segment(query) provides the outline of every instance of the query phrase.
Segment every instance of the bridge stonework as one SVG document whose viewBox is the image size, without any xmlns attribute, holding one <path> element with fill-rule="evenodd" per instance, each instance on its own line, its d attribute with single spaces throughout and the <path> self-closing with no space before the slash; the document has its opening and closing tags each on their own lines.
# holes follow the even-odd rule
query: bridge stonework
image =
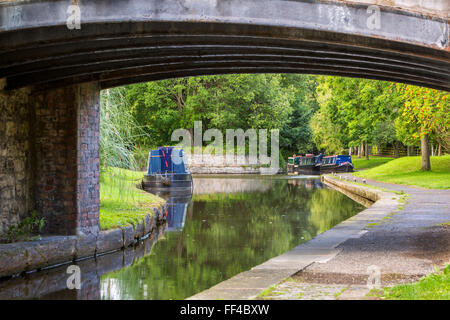
<svg viewBox="0 0 450 320">
<path fill-rule="evenodd" d="M 69 28 L 67 10 L 72 0 L 0 0 L 0 235 L 35 210 L 47 220 L 46 233 L 54 234 L 96 233 L 99 229 L 99 90 L 133 83 L 196 75 L 239 73 L 298 73 L 331 75 L 399 82 L 442 90 L 450 90 L 450 73 L 449 0 L 294 0 L 290 1 L 252 0 L 143 0 L 109 1 L 81 0 L 77 2 L 81 13 L 80 28 Z M 372 14 L 368 7 L 373 4 L 380 6 L 378 24 L 369 24 Z"/>
<path fill-rule="evenodd" d="M 339 2 L 353 4 L 371 4 L 389 7 L 392 8 L 399 8 L 405 10 L 421 13 L 430 13 L 442 17 L 448 17 L 449 12 L 450 8 L 450 1 L 446 0 L 325 0 L 331 2 Z M 9 3 L 30 2 L 30 0 L 0 0 L 0 5 L 3 3 Z M 181 0 L 180 3 L 181 4 L 189 2 L 185 0 Z M 210 2 L 216 2 L 215 0 Z M 199 2 L 202 0 L 198 0 Z"/>
<path fill-rule="evenodd" d="M 32 185 L 32 181 L 33 177 L 31 167 L 31 143 L 29 138 L 30 128 L 30 120 L 31 113 L 28 107 L 29 93 L 29 88 L 8 92 L 2 92 L 0 95 L 0 235 L 5 233 L 8 229 L 10 225 L 16 224 L 28 215 L 33 208 Z"/>
<path fill-rule="evenodd" d="M 29 87 L 4 93 L 0 97 L 0 133 L 1 137 L 0 170 L 0 234 L 5 233 L 10 225 L 15 224 L 34 211 L 46 219 L 45 232 L 49 234 L 62 234 L 97 233 L 99 229 L 99 90 L 96 82 L 43 91 Z"/>
<path fill-rule="evenodd" d="M 393 8 L 397 8 L 410 11 L 425 14 L 433 14 L 437 16 L 444 17 L 448 17 L 449 12 L 450 8 L 450 1 L 446 0 L 336 0 L 334 1 L 346 3 L 366 4 L 370 4 L 389 7 Z"/>
</svg>

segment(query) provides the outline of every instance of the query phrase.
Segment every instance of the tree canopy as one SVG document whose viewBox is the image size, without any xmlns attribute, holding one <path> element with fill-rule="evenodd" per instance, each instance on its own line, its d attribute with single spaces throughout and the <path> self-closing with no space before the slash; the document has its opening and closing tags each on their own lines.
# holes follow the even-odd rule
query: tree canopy
<svg viewBox="0 0 450 320">
<path fill-rule="evenodd" d="M 342 153 L 348 148 L 372 145 L 397 145 L 418 146 L 421 135 L 427 134 L 431 142 L 439 144 L 446 152 L 450 152 L 449 115 L 449 93 L 430 89 L 379 81 L 352 78 L 283 74 L 237 74 L 233 75 L 207 76 L 173 79 L 136 84 L 109 90 L 108 96 L 102 95 L 102 136 L 108 137 L 102 140 L 103 155 L 113 153 L 116 148 L 120 158 L 126 157 L 124 152 L 138 145 L 153 147 L 172 144 L 171 133 L 178 128 L 193 130 L 195 121 L 201 121 L 203 130 L 214 128 L 224 132 L 228 129 L 279 129 L 281 154 L 285 158 L 292 154 L 299 154 L 325 152 L 329 154 Z M 118 134 L 127 138 L 118 138 Z M 125 147 L 117 148 L 121 144 Z"/>
</svg>

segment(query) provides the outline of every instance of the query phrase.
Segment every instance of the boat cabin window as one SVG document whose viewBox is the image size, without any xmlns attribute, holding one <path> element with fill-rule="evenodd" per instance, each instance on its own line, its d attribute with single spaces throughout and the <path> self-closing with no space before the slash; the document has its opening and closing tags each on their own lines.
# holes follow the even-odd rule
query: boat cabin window
<svg viewBox="0 0 450 320">
<path fill-rule="evenodd" d="M 324 158 L 323 160 L 323 164 L 334 164 L 336 160 L 336 157 L 330 157 L 328 158 Z"/>
</svg>

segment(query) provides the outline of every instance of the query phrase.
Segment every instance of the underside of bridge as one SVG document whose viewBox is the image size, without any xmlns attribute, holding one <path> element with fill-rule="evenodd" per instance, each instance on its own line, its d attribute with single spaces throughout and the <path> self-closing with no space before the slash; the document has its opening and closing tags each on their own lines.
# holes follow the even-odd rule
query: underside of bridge
<svg viewBox="0 0 450 320">
<path fill-rule="evenodd" d="M 450 91 L 449 1 L 435 0 L 432 7 L 416 6 L 410 10 L 383 5 L 406 2 L 402 0 L 385 1 L 245 0 L 187 0 L 69 1 L 55 0 L 51 1 L 0 1 L 0 78 L 2 82 L 0 101 L 0 197 L 0 233 L 34 209 L 49 219 L 48 233 L 96 232 L 98 228 L 98 134 L 99 91 L 104 88 L 139 82 L 186 76 L 235 73 L 300 73 L 348 76 L 406 83 Z M 78 9 L 80 14 L 79 25 L 76 14 Z"/>
</svg>

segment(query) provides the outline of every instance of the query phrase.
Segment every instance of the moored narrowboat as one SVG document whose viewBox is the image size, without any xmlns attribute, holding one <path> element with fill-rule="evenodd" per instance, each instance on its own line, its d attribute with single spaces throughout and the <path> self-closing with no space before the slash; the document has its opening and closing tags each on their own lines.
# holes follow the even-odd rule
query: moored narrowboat
<svg viewBox="0 0 450 320">
<path fill-rule="evenodd" d="M 172 147 L 162 147 L 150 151 L 148 161 L 148 173 L 143 177 L 142 186 L 144 190 L 154 194 L 161 195 L 169 193 L 173 196 L 182 196 L 188 194 L 192 194 L 193 188 L 192 176 L 188 168 L 187 168 L 183 149 Z"/>
<path fill-rule="evenodd" d="M 306 154 L 305 156 L 301 158 L 297 170 L 299 174 L 311 175 L 320 174 L 320 168 L 319 164 L 320 164 L 323 157 L 323 155 L 321 154 L 316 156 L 312 154 Z"/>
<path fill-rule="evenodd" d="M 288 158 L 287 169 L 287 174 L 290 175 L 297 175 L 299 174 L 298 169 L 299 164 L 302 157 L 302 156 L 293 155 L 293 156 Z"/>
<path fill-rule="evenodd" d="M 335 155 L 331 156 L 323 157 L 319 167 L 320 167 L 320 173 L 325 173 L 346 172 L 353 172 L 353 166 L 351 158 L 351 156 L 345 155 Z"/>
</svg>

